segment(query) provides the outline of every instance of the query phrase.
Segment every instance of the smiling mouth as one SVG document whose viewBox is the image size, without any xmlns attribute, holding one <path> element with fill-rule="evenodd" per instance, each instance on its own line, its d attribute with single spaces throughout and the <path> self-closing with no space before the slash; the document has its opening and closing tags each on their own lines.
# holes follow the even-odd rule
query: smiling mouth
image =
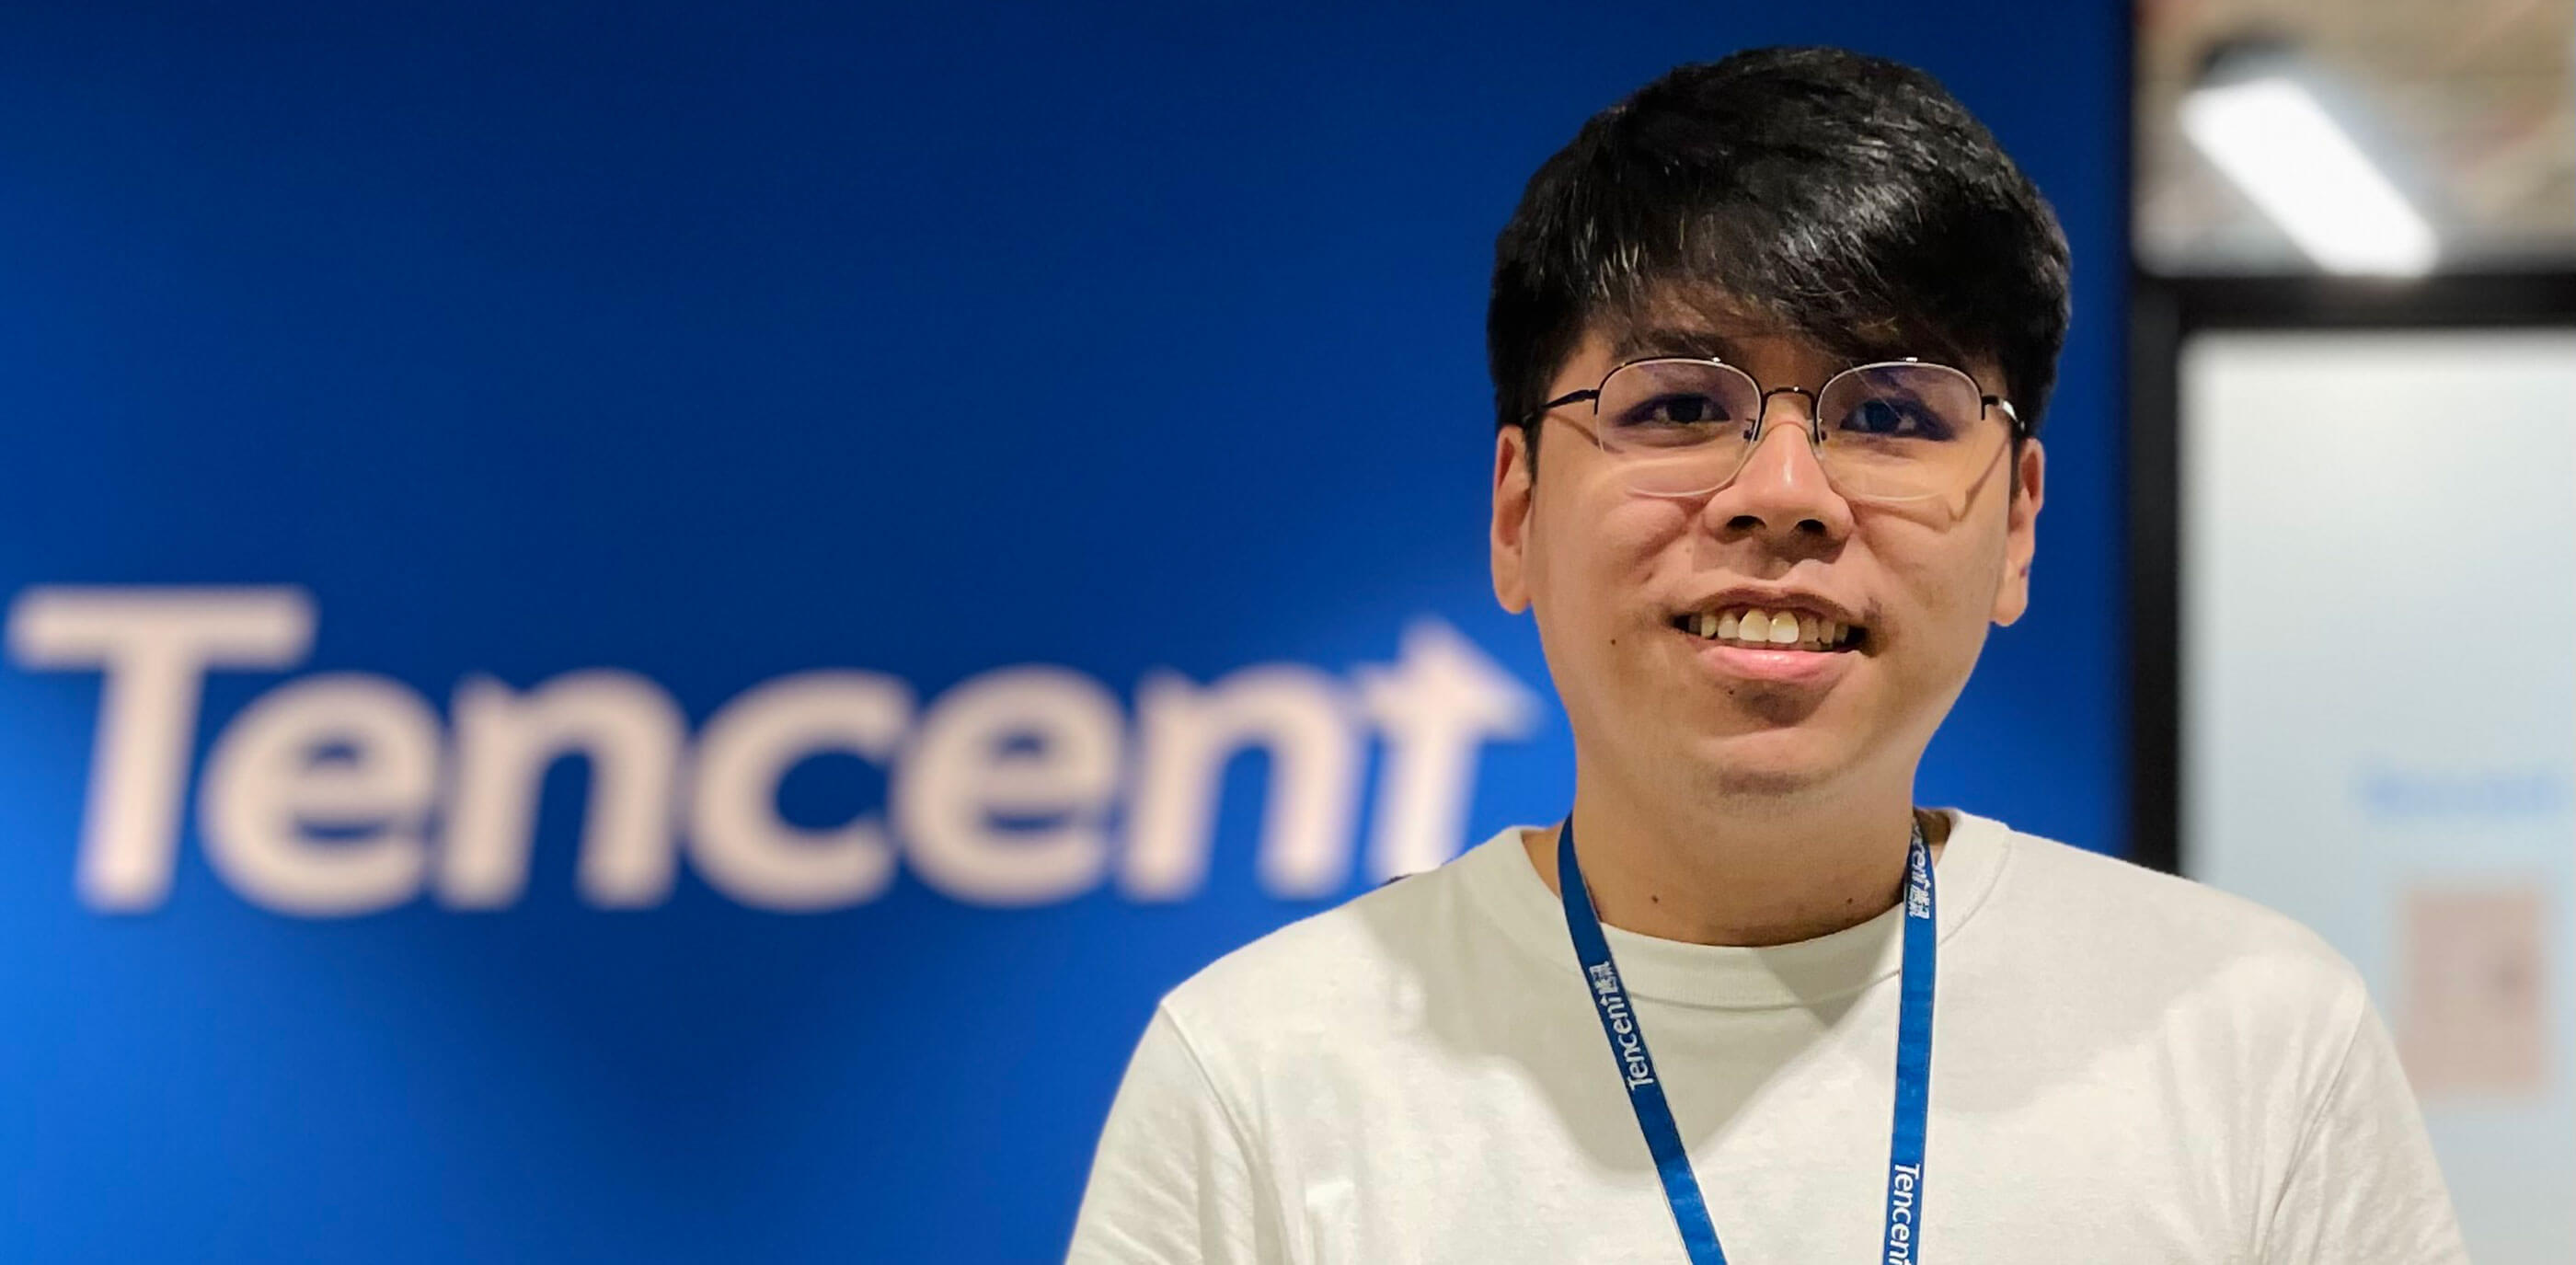
<svg viewBox="0 0 2576 1265">
<path fill-rule="evenodd" d="M 1823 653 L 1839 653 L 1857 650 L 1866 642 L 1867 630 L 1862 626 L 1844 623 L 1803 610 L 1731 607 L 1679 615 L 1670 622 L 1676 630 L 1703 640 L 1746 648 Z"/>
</svg>

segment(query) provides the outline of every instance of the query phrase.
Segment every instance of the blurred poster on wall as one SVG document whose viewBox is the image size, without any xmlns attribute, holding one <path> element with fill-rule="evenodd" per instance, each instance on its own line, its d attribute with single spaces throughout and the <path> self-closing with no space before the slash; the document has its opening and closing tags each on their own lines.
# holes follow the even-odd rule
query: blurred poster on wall
<svg viewBox="0 0 2576 1265">
<path fill-rule="evenodd" d="M 2477 1260 L 2494 1265 L 2562 1260 L 2576 1223 L 2576 1006 L 2571 1006 L 2570 929 L 2576 872 L 2576 330 L 2206 333 L 2187 345 L 2181 365 L 2183 866 L 2194 876 L 2294 915 L 2358 965 L 2396 1032 Z"/>
</svg>

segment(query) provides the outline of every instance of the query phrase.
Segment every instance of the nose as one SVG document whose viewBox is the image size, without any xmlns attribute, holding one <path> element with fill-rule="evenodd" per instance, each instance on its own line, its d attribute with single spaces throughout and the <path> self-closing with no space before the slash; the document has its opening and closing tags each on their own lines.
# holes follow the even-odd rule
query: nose
<svg viewBox="0 0 2576 1265">
<path fill-rule="evenodd" d="M 1711 528 L 1726 536 L 1767 535 L 1781 541 L 1804 539 L 1812 545 L 1838 543 L 1853 529 L 1850 504 L 1830 485 L 1813 442 L 1812 396 L 1793 388 L 1766 393 L 1760 436 L 1734 479 L 1712 495 L 1702 515 Z M 1789 396 L 1775 412 L 1773 398 Z"/>
</svg>

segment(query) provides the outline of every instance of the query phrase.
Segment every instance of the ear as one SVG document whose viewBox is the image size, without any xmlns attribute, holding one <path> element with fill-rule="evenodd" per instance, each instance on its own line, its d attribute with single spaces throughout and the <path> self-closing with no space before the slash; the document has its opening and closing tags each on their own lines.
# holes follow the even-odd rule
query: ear
<svg viewBox="0 0 2576 1265">
<path fill-rule="evenodd" d="M 1998 626 L 2009 626 L 2018 620 L 2028 607 L 2030 587 L 2030 573 L 2035 550 L 2035 524 L 2043 503 L 2045 453 L 2036 437 L 2024 441 L 2014 470 L 2015 486 L 2009 507 L 2004 573 L 1997 591 L 1991 618 Z"/>
<path fill-rule="evenodd" d="M 1492 584 L 1499 603 L 1515 615 L 1528 609 L 1530 602 L 1526 572 L 1526 555 L 1534 495 L 1524 429 L 1508 425 L 1498 430 L 1495 450 L 1490 537 Z"/>
</svg>

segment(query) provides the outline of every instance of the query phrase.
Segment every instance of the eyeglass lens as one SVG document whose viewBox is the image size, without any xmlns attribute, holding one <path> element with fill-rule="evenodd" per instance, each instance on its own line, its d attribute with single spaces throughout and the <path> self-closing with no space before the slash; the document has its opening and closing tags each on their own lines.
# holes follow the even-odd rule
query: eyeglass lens
<svg viewBox="0 0 2576 1265">
<path fill-rule="evenodd" d="M 1815 454 L 1827 477 L 1843 495 L 1886 500 L 1917 499 L 1956 490 L 1972 481 L 2009 429 L 1999 415 L 1989 415 L 1975 382 L 1957 368 L 1916 362 L 1887 362 L 1854 367 L 1832 378 L 1815 399 L 1814 413 L 1821 436 Z M 1633 487 L 1651 495 L 1689 495 L 1712 490 L 1732 480 L 1751 453 L 1764 392 L 1744 371 L 1710 361 L 1673 359 L 1638 361 L 1615 370 L 1599 391 L 1597 419 L 1601 446 L 1630 464 Z"/>
</svg>

